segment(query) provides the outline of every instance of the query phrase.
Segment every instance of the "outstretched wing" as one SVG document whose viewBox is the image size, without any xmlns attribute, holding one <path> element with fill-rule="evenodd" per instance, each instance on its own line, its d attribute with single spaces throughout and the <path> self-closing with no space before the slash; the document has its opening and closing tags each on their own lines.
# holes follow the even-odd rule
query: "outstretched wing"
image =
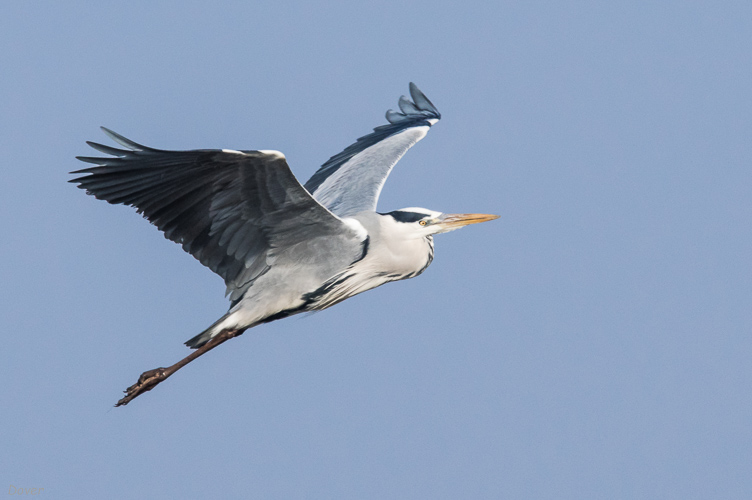
<svg viewBox="0 0 752 500">
<path fill-rule="evenodd" d="M 133 206 L 164 233 L 167 238 L 182 245 L 183 249 L 224 279 L 233 304 L 239 299 L 258 277 L 269 271 L 277 256 L 293 246 L 305 246 L 329 263 L 341 260 L 346 264 L 360 256 L 362 236 L 314 200 L 293 176 L 283 155 L 279 152 L 215 150 L 169 151 L 150 148 L 136 143 L 103 127 L 106 134 L 127 150 L 88 142 L 91 147 L 112 157 L 77 157 L 82 161 L 98 165 L 73 172 L 86 175 L 70 180 L 97 198 L 113 203 Z"/>
<path fill-rule="evenodd" d="M 418 88 L 413 82 L 409 86 L 412 102 L 405 96 L 400 97 L 399 102 L 400 112 L 389 110 L 385 115 L 390 124 L 377 127 L 373 132 L 360 138 L 340 153 L 330 158 L 305 184 L 305 188 L 325 207 L 340 217 L 347 217 L 366 210 L 375 211 L 379 195 L 386 179 L 394 166 L 407 150 L 424 137 L 432 125 L 441 118 L 439 111 Z"/>
</svg>

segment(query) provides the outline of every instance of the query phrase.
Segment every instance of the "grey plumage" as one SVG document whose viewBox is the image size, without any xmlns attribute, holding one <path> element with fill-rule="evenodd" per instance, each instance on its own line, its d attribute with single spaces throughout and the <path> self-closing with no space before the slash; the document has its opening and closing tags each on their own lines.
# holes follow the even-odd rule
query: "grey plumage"
<svg viewBox="0 0 752 500">
<path fill-rule="evenodd" d="M 283 156 L 252 151 L 233 153 L 217 150 L 167 151 L 147 148 L 103 128 L 113 139 L 132 150 L 121 150 L 94 143 L 89 144 L 96 149 L 117 156 L 113 158 L 78 158 L 99 165 L 74 172 L 87 175 L 72 180 L 90 194 L 114 204 L 125 204 L 133 206 L 164 233 L 167 238 L 182 245 L 183 249 L 224 279 L 231 302 L 236 302 L 258 277 L 270 270 L 269 263 L 292 251 L 305 255 L 324 254 L 336 248 L 336 255 L 347 254 L 341 261 L 349 264 L 361 251 L 361 242 L 354 231 L 313 199 L 294 177 Z M 338 261 L 327 267 L 337 268 Z"/>
<path fill-rule="evenodd" d="M 383 184 L 394 166 L 407 150 L 425 136 L 431 126 L 442 117 L 440 113 L 418 88 L 414 83 L 410 83 L 410 92 L 415 104 L 411 103 L 406 96 L 401 96 L 398 103 L 402 113 L 391 110 L 387 111 L 386 117 L 390 124 L 376 127 L 372 133 L 362 137 L 339 154 L 333 156 L 306 182 L 305 187 L 314 197 L 335 214 L 344 217 L 366 210 L 374 211 Z"/>
<path fill-rule="evenodd" d="M 378 127 L 327 161 L 303 187 L 291 172 L 284 155 L 275 151 L 196 150 L 170 151 L 146 147 L 103 127 L 104 132 L 124 149 L 88 142 L 93 149 L 110 156 L 78 158 L 95 165 L 72 173 L 83 174 L 71 181 L 97 198 L 113 203 L 133 206 L 170 239 L 224 279 L 231 304 L 229 312 L 185 344 L 201 350 L 200 354 L 256 325 L 301 312 L 327 308 L 347 298 L 391 281 L 413 277 L 423 272 L 433 260 L 433 235 L 497 217 L 480 214 L 445 214 L 415 207 L 383 214 L 375 213 L 380 190 L 394 165 L 440 118 L 439 111 L 412 82 L 410 86 L 412 101 L 403 95 L 399 101 L 400 112 L 387 111 L 389 124 Z M 194 358 L 190 357 L 168 369 L 146 372 L 119 404 L 124 404 L 162 380 Z"/>
</svg>

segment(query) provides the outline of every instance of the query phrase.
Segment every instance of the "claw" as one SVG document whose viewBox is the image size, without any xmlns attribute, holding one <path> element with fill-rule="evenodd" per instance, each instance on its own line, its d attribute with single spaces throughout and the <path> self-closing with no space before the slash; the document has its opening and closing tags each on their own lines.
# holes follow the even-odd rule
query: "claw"
<svg viewBox="0 0 752 500">
<path fill-rule="evenodd" d="M 143 393 L 149 391 L 164 380 L 169 376 L 165 368 L 160 367 L 143 373 L 141 375 L 136 383 L 129 387 L 124 391 L 126 395 L 116 403 L 115 407 L 117 407 L 125 405 L 138 396 Z"/>
<path fill-rule="evenodd" d="M 167 368 L 162 367 L 147 371 L 141 374 L 137 382 L 124 391 L 126 395 L 115 404 L 115 407 L 123 406 L 128 404 L 132 400 L 145 392 L 149 391 L 159 384 L 185 365 L 226 341 L 242 334 L 246 329 L 238 330 L 226 330 L 215 336 L 205 344 L 192 353 L 173 365 Z"/>
</svg>

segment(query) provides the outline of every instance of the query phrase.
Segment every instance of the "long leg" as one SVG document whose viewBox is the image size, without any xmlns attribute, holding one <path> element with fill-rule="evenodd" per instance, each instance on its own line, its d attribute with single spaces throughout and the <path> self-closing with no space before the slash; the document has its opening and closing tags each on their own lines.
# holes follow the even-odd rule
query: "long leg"
<svg viewBox="0 0 752 500">
<path fill-rule="evenodd" d="M 151 390 L 178 370 L 192 361 L 226 341 L 242 334 L 245 330 L 225 330 L 211 339 L 204 345 L 189 355 L 173 365 L 166 368 L 162 367 L 144 372 L 139 378 L 136 384 L 129 387 L 124 391 L 126 395 L 116 403 L 116 407 L 126 405 L 132 400 L 141 394 Z"/>
</svg>

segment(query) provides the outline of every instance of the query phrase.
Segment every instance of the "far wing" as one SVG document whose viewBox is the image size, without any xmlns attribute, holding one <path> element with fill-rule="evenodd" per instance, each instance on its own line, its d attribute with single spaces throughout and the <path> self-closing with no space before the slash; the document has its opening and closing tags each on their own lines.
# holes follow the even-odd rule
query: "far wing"
<svg viewBox="0 0 752 500">
<path fill-rule="evenodd" d="M 377 127 L 372 133 L 362 137 L 343 151 L 329 159 L 306 183 L 305 187 L 321 204 L 340 217 L 351 216 L 364 210 L 375 211 L 379 195 L 386 179 L 394 166 L 407 150 L 424 137 L 432 125 L 442 117 L 439 112 L 414 83 L 410 83 L 411 102 L 405 95 L 399 99 L 400 112 L 389 110 L 385 115 L 390 124 Z"/>
<path fill-rule="evenodd" d="M 164 233 L 167 238 L 182 245 L 183 249 L 224 279 L 232 302 L 237 301 L 253 283 L 255 279 L 267 272 L 284 249 L 303 244 L 316 249 L 316 254 L 332 267 L 344 266 L 361 256 L 361 236 L 311 197 L 292 174 L 283 155 L 277 152 L 212 150 L 170 151 L 148 148 L 103 128 L 111 138 L 127 149 L 120 149 L 90 142 L 90 146 L 113 157 L 78 157 L 83 161 L 98 165 L 73 172 L 86 175 L 70 180 L 97 198 L 113 203 L 133 206 Z"/>
</svg>

